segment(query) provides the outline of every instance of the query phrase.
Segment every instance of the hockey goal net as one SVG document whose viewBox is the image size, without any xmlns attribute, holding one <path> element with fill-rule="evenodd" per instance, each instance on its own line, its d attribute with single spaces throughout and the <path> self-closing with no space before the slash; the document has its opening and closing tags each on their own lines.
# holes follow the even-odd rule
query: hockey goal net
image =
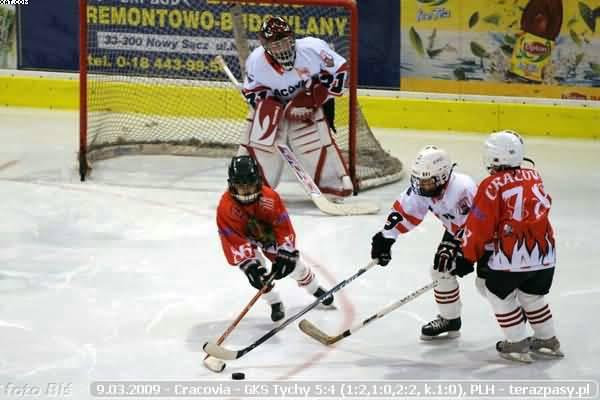
<svg viewBox="0 0 600 400">
<path fill-rule="evenodd" d="M 355 0 L 264 0 L 259 2 L 203 0 L 80 0 L 80 72 L 80 141 L 79 162 L 82 181 L 90 173 L 92 162 L 123 155 L 146 154 L 165 154 L 213 157 L 229 157 L 235 154 L 245 123 L 248 107 L 237 89 L 224 74 L 216 57 L 222 56 L 238 80 L 242 80 L 244 60 L 251 49 L 259 45 L 257 33 L 264 18 L 270 14 L 286 18 L 298 37 L 315 36 L 324 40 L 349 61 L 351 67 L 349 87 L 344 96 L 335 101 L 335 123 L 338 143 L 358 191 L 401 179 L 402 163 L 384 151 L 372 133 L 358 106 L 357 97 L 357 47 L 358 18 Z"/>
</svg>

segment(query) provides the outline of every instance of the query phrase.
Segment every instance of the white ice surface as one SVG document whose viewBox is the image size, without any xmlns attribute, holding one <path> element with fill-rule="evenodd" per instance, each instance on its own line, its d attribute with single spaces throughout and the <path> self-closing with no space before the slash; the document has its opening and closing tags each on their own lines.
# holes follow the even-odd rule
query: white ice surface
<svg viewBox="0 0 600 400">
<path fill-rule="evenodd" d="M 548 297 L 566 358 L 558 361 L 538 361 L 532 365 L 516 365 L 498 358 L 493 346 L 502 336 L 487 302 L 475 291 L 472 274 L 461 280 L 463 335 L 457 341 L 425 343 L 418 339 L 421 325 L 437 315 L 432 293 L 425 295 L 333 347 L 326 348 L 303 335 L 294 324 L 241 359 L 231 362 L 221 375 L 203 368 L 201 344 L 218 337 L 254 293 L 241 272 L 225 264 L 215 225 L 215 207 L 225 186 L 227 160 L 146 156 L 119 158 L 96 164 L 91 180 L 80 184 L 76 170 L 77 120 L 76 113 L 4 108 L 0 112 L 0 384 L 44 385 L 50 382 L 72 382 L 76 399 L 89 398 L 89 382 L 100 380 L 229 380 L 231 372 L 244 371 L 248 379 L 280 380 L 297 379 L 600 379 L 600 325 L 598 321 L 600 302 L 600 213 L 596 202 L 600 196 L 600 146 L 597 142 L 541 139 L 527 139 L 527 155 L 536 161 L 554 201 L 551 216 L 557 232 L 558 263 L 553 290 Z M 378 202 L 383 209 L 378 216 L 327 217 L 316 210 L 289 176 L 279 189 L 290 210 L 301 251 L 313 265 L 324 287 L 348 277 L 369 260 L 370 238 L 383 223 L 388 208 L 407 181 L 363 193 L 358 197 Z M 441 237 L 443 228 L 430 216 L 414 232 L 401 238 L 393 248 L 393 262 L 386 268 L 374 268 L 337 295 L 338 311 L 313 311 L 306 316 L 329 333 L 336 333 L 428 282 L 433 253 Z M 376 131 L 383 146 L 409 165 L 418 149 L 429 143 L 445 147 L 463 170 L 478 180 L 484 176 L 481 160 L 482 135 Z M 242 348 L 272 328 L 267 305 L 259 301 L 226 342 L 229 348 Z M 289 280 L 277 282 L 289 316 L 313 299 Z"/>
</svg>

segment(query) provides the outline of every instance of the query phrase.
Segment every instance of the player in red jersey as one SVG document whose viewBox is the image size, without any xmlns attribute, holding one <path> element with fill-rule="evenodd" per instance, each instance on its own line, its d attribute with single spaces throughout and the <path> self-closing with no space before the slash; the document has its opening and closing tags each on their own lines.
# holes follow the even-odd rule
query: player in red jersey
<svg viewBox="0 0 600 400">
<path fill-rule="evenodd" d="M 485 162 L 490 175 L 480 183 L 462 233 L 462 251 L 465 259 L 472 261 L 479 260 L 487 251 L 490 255 L 487 265 L 477 269 L 478 277 L 485 279 L 485 294 L 507 339 L 496 344 L 497 352 L 504 358 L 526 362 L 532 362 L 529 352 L 544 356 L 561 357 L 560 344 L 556 336 L 551 312 L 545 298 L 551 288 L 555 267 L 555 242 L 553 230 L 549 217 L 551 198 L 545 191 L 542 179 L 536 169 L 521 167 L 523 160 L 532 161 L 524 158 L 524 143 L 520 135 L 513 131 L 501 131 L 491 135 L 485 142 Z M 526 328 L 527 320 L 535 333 L 530 338 Z"/>
<path fill-rule="evenodd" d="M 315 297 L 319 297 L 326 292 L 320 285 L 310 267 L 303 262 L 295 245 L 296 235 L 284 203 L 275 191 L 262 183 L 262 178 L 256 161 L 248 156 L 237 156 L 232 159 L 228 172 L 228 190 L 223 195 L 218 206 L 216 219 L 223 250 L 229 264 L 240 268 L 246 275 L 250 284 L 259 290 L 264 286 L 269 274 L 273 274 L 276 280 L 289 276 L 296 280 L 299 286 L 304 288 Z M 275 322 L 282 320 L 285 316 L 283 304 L 278 293 L 272 287 L 263 296 L 271 307 L 271 319 Z M 328 296 L 321 303 L 329 307 L 333 302 L 333 296 Z M 265 256 L 271 262 L 270 271 L 265 261 Z"/>
</svg>

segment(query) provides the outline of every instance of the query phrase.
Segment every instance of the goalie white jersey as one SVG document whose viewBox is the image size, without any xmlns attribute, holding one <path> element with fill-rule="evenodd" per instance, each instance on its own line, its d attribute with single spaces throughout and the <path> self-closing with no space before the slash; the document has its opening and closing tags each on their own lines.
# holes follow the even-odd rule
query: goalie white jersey
<svg viewBox="0 0 600 400">
<path fill-rule="evenodd" d="M 453 172 L 446 188 L 440 197 L 427 197 L 416 194 L 411 187 L 404 191 L 394 203 L 388 216 L 386 225 L 382 232 L 385 237 L 396 239 L 399 234 L 405 234 L 421 223 L 429 210 L 440 220 L 447 231 L 453 235 L 457 233 L 465 223 L 477 188 L 472 178 L 464 174 Z"/>
<path fill-rule="evenodd" d="M 287 102 L 301 92 L 308 81 L 313 78 L 319 78 L 323 84 L 329 89 L 329 95 L 340 96 L 343 92 L 348 75 L 348 68 L 345 58 L 333 51 L 323 40 L 312 37 L 306 37 L 296 40 L 296 60 L 292 71 L 287 71 L 273 60 L 265 51 L 263 47 L 255 48 L 246 61 L 246 75 L 243 86 L 243 93 L 249 103 L 255 108 L 258 101 L 272 96 L 283 102 Z"/>
</svg>

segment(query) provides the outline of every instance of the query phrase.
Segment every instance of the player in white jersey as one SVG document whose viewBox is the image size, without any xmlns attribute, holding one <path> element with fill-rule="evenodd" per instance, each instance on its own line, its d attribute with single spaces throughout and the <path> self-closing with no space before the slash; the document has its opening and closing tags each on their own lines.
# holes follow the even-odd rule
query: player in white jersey
<svg viewBox="0 0 600 400">
<path fill-rule="evenodd" d="M 476 185 L 470 176 L 452 171 L 455 165 L 445 151 L 435 146 L 427 146 L 418 153 L 411 170 L 411 184 L 394 202 L 383 229 L 374 235 L 372 239 L 371 258 L 378 259 L 379 265 L 385 266 L 391 261 L 391 247 L 399 236 L 407 233 L 421 223 L 430 210 L 443 225 L 445 229 L 442 240 L 436 252 L 431 273 L 433 279 L 444 278 L 434 290 L 434 295 L 439 311 L 438 317 L 422 327 L 421 338 L 426 341 L 435 338 L 454 338 L 460 336 L 461 320 L 461 307 L 459 283 L 455 276 L 461 277 L 474 271 L 473 263 L 456 256 L 456 250 L 459 246 L 459 242 L 455 237 L 465 222 L 476 191 Z"/>
<path fill-rule="evenodd" d="M 259 36 L 262 46 L 254 49 L 246 61 L 246 75 L 243 86 L 243 94 L 253 109 L 248 120 L 248 127 L 243 138 L 238 155 L 249 154 L 258 161 L 267 184 L 274 188 L 279 184 L 284 162 L 274 146 L 278 143 L 285 143 L 291 148 L 323 193 L 341 197 L 350 195 L 354 190 L 347 169 L 333 135 L 333 98 L 342 95 L 348 78 L 348 65 L 345 59 L 334 51 L 322 40 L 312 37 L 307 37 L 296 40 L 292 30 L 285 20 L 279 17 L 270 17 L 262 24 Z M 330 112 L 325 115 L 324 106 Z"/>
</svg>

